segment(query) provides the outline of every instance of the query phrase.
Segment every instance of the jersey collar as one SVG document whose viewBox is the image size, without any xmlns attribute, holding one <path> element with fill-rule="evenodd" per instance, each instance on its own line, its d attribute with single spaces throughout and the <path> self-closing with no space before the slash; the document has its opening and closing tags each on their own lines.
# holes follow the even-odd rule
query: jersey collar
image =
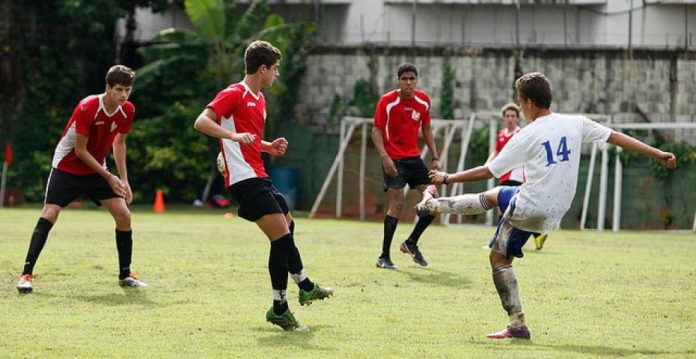
<svg viewBox="0 0 696 359">
<path fill-rule="evenodd" d="M 104 99 L 105 94 L 98 95 L 99 99 L 99 107 L 97 113 L 101 110 L 105 113 L 107 117 L 111 117 L 118 112 L 122 113 L 124 117 L 127 117 L 123 109 L 122 110 L 122 106 L 118 105 L 117 107 L 112 113 L 108 113 L 105 106 L 103 101 Z"/>
<path fill-rule="evenodd" d="M 245 81 L 241 81 L 240 83 L 245 89 L 245 91 L 242 97 L 248 93 L 251 94 L 252 97 L 254 97 L 254 99 L 259 100 L 260 96 L 260 92 L 259 94 L 256 94 L 253 92 Z"/>
</svg>

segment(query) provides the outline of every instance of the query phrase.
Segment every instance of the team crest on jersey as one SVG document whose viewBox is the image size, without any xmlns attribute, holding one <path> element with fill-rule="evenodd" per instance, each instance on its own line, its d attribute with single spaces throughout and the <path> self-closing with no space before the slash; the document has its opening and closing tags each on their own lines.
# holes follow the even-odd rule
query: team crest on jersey
<svg viewBox="0 0 696 359">
<path fill-rule="evenodd" d="M 87 111 L 88 107 L 87 109 L 87 106 L 81 106 L 81 112 L 83 112 Z"/>
<path fill-rule="evenodd" d="M 110 132 L 112 132 L 117 128 L 117 124 L 114 122 L 113 121 L 110 128 Z"/>
<path fill-rule="evenodd" d="M 419 121 L 421 116 L 421 114 L 415 110 L 413 110 L 411 116 L 414 121 Z"/>
</svg>

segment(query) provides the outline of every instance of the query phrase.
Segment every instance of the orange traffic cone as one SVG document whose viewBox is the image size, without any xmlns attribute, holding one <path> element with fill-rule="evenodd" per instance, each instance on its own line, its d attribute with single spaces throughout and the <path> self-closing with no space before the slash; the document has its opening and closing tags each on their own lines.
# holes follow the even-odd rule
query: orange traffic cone
<svg viewBox="0 0 696 359">
<path fill-rule="evenodd" d="M 154 204 L 153 209 L 155 213 L 163 213 L 165 210 L 165 206 L 162 191 L 158 189 L 156 192 L 156 195 Z"/>
</svg>

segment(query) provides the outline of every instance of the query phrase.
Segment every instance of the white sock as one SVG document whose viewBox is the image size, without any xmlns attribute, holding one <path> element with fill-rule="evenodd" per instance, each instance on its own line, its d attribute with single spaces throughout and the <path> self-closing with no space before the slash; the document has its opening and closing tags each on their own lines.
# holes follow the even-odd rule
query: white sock
<svg viewBox="0 0 696 359">
<path fill-rule="evenodd" d="M 469 215 L 481 214 L 492 208 L 488 203 L 485 197 L 485 193 L 480 193 L 478 194 L 466 194 L 453 197 L 441 197 L 436 199 L 432 199 L 426 202 L 427 205 L 433 214 L 442 213 L 460 214 Z"/>
</svg>

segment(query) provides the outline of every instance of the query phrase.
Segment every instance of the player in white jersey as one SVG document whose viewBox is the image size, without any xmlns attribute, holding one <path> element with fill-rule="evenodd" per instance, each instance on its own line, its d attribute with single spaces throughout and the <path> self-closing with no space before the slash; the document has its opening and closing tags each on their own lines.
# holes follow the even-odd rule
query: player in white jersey
<svg viewBox="0 0 696 359">
<path fill-rule="evenodd" d="M 510 140 L 497 157 L 488 164 L 453 174 L 437 171 L 430 171 L 430 178 L 434 184 L 485 180 L 502 175 L 508 171 L 521 165 L 525 165 L 526 181 L 519 187 L 497 187 L 484 193 L 438 198 L 427 198 L 416 207 L 420 216 L 438 213 L 478 214 L 497 206 L 503 214 L 499 221 L 498 228 L 490 244 L 491 249 L 489 258 L 493 273 L 493 281 L 500 297 L 503 308 L 507 311 L 510 321 L 506 329 L 487 335 L 492 339 L 509 338 L 530 339 L 531 335 L 525 323 L 520 299 L 518 282 L 511 265 L 514 257 L 523 257 L 522 248 L 531 234 L 546 232 L 556 227 L 568 209 L 575 194 L 578 176 L 582 142 L 608 143 L 652 157 L 669 169 L 676 167 L 676 159 L 674 154 L 662 151 L 624 134 L 612 130 L 580 115 L 555 114 L 549 110 L 552 98 L 549 82 L 543 74 L 537 72 L 527 74 L 518 79 L 515 84 L 522 112 L 530 123 Z"/>
</svg>

